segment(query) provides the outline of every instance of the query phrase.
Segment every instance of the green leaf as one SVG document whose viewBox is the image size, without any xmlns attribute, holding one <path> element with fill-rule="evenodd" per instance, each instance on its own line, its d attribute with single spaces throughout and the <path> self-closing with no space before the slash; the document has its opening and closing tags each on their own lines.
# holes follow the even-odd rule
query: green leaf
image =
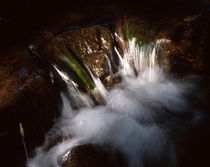
<svg viewBox="0 0 210 167">
<path fill-rule="evenodd" d="M 22 124 L 23 123 L 19 123 L 19 127 L 21 136 L 24 136 L 24 130 Z"/>
</svg>

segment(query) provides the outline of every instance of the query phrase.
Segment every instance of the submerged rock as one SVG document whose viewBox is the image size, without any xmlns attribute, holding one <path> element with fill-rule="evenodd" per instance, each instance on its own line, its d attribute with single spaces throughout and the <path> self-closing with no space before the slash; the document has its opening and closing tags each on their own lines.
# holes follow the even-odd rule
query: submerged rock
<svg viewBox="0 0 210 167">
<path fill-rule="evenodd" d="M 115 152 L 110 153 L 108 150 L 106 150 L 99 146 L 91 144 L 84 144 L 86 145 L 82 145 L 74 147 L 69 154 L 67 160 L 63 165 L 63 167 L 107 167 L 123 167 L 127 166 L 127 163 L 124 157 L 118 152 L 117 153 Z"/>
</svg>

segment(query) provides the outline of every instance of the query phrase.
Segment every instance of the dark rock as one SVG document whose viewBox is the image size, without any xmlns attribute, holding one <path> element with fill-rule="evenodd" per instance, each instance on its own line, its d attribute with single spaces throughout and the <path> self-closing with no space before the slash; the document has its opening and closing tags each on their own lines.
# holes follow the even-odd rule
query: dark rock
<svg viewBox="0 0 210 167">
<path fill-rule="evenodd" d="M 207 16 L 203 15 L 201 16 L 195 20 L 189 23 L 184 21 L 175 21 L 173 28 L 167 32 L 169 34 L 169 39 L 171 39 L 171 43 L 165 48 L 166 50 L 166 55 L 170 61 L 171 71 L 172 72 L 182 76 L 182 75 L 193 74 L 204 74 L 208 71 L 209 71 L 207 67 L 208 61 L 205 60 L 208 59 L 209 48 L 205 46 L 209 43 L 210 30 L 206 27 L 210 27 L 210 22 Z"/>
<path fill-rule="evenodd" d="M 64 163 L 63 167 L 106 167 L 123 167 L 127 166 L 127 163 L 123 155 L 118 152 L 113 152 L 111 153 L 99 146 L 91 144 L 86 144 L 84 145 L 77 146 L 73 148 L 72 148 L 71 152 L 68 157 L 67 161 Z"/>
<path fill-rule="evenodd" d="M 48 143 L 44 149 L 46 151 L 48 151 L 53 147 L 62 142 L 71 138 L 71 136 L 59 136 L 55 137 L 52 139 L 48 139 L 51 141 L 48 141 Z"/>
</svg>

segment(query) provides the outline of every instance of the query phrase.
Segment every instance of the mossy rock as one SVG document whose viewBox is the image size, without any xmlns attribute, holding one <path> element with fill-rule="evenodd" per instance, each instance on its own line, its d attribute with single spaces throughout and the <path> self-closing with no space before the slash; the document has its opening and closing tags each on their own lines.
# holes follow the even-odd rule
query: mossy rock
<svg viewBox="0 0 210 167">
<path fill-rule="evenodd" d="M 157 24 L 153 24 L 142 20 L 127 18 L 125 18 L 123 25 L 123 34 L 126 41 L 133 39 L 131 38 L 136 38 L 136 44 L 140 47 L 145 44 L 148 44 L 155 41 L 155 40 L 159 38 L 159 36 L 158 35 L 162 28 L 162 25 Z"/>
<path fill-rule="evenodd" d="M 38 54 L 46 59 L 50 64 L 55 65 L 69 77 L 69 80 L 71 80 L 78 85 L 76 87 L 80 90 L 84 92 L 87 92 L 95 88 L 95 86 L 87 70 L 82 64 L 82 63 L 78 61 L 78 58 L 72 55 L 72 54 L 67 48 L 63 42 L 63 39 L 56 37 L 51 37 L 51 38 L 47 40 L 46 44 L 37 49 Z"/>
<path fill-rule="evenodd" d="M 130 18 L 125 18 L 122 25 L 123 32 L 124 38 L 127 41 L 132 38 L 136 38 L 136 44 L 140 47 L 145 44 L 148 44 L 155 41 L 155 40 L 164 38 L 170 40 L 170 42 L 165 42 L 161 43 L 161 50 L 158 54 L 159 63 L 163 69 L 169 72 L 177 75 L 182 76 L 190 74 L 197 74 L 210 73 L 208 69 L 208 59 L 209 47 L 208 47 L 210 32 L 208 27 L 210 26 L 209 14 L 197 15 L 193 16 L 190 21 L 185 19 L 169 19 L 167 18 L 156 20 L 152 22 Z"/>
<path fill-rule="evenodd" d="M 111 53 L 112 48 L 113 46 L 113 42 L 109 28 L 102 26 L 98 25 L 96 26 L 83 28 L 79 28 L 75 30 L 65 32 L 61 34 L 58 38 L 60 38 L 61 37 L 64 41 L 66 46 L 71 52 L 74 55 L 80 59 L 82 63 L 86 65 L 91 71 L 95 77 L 102 78 L 106 77 L 108 74 L 107 63 L 107 59 Z"/>
</svg>

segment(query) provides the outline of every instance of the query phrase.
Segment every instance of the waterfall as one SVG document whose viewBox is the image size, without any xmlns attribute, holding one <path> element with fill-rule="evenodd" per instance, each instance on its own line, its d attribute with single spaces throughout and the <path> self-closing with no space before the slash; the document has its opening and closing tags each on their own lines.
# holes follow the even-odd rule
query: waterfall
<svg viewBox="0 0 210 167">
<path fill-rule="evenodd" d="M 160 48 L 160 43 L 167 40 L 163 39 L 155 41 L 149 44 L 138 46 L 134 37 L 128 43 L 124 50 L 124 54 L 121 56 L 116 46 L 114 49 L 120 61 L 119 71 L 123 79 L 122 83 L 113 87 L 110 91 L 106 90 L 101 81 L 97 78 L 92 77 L 96 86 L 95 90 L 101 94 L 107 103 L 93 108 L 86 95 L 80 93 L 80 98 L 74 97 L 79 101 L 86 101 L 86 105 L 79 109 L 75 110 L 72 108 L 67 97 L 62 93 L 63 105 L 62 116 L 46 136 L 45 144 L 36 149 L 36 155 L 29 159 L 28 167 L 61 167 L 70 156 L 72 148 L 84 144 L 95 144 L 104 147 L 107 145 L 115 150 L 119 150 L 124 155 L 129 167 L 150 167 L 155 166 L 176 167 L 177 163 L 176 150 L 175 145 L 177 134 L 182 134 L 190 127 L 199 125 L 202 120 L 202 114 L 191 102 L 193 98 L 199 99 L 200 93 L 195 93 L 197 88 L 193 83 L 194 79 L 169 79 L 161 70 L 157 61 L 157 53 Z M 58 143 L 47 151 L 46 148 L 53 139 L 58 136 L 70 136 L 69 138 Z M 69 78 L 61 71 L 56 68 L 63 79 L 69 82 Z M 182 120 L 182 115 L 188 115 L 190 116 Z M 69 91 L 69 95 L 72 96 L 72 91 Z"/>
<path fill-rule="evenodd" d="M 159 76 L 160 72 L 159 63 L 158 65 L 157 58 L 157 52 L 161 49 L 161 45 L 160 44 L 164 42 L 170 42 L 170 40 L 164 39 L 160 39 L 148 44 L 144 44 L 143 46 L 138 46 L 136 43 L 136 38 L 131 38 L 133 39 L 128 40 L 128 44 L 126 48 L 125 46 L 123 57 L 120 53 L 115 46 L 115 51 L 117 54 L 119 58 L 121 65 L 121 71 L 123 76 L 135 76 L 137 72 L 137 75 L 141 75 L 142 78 L 145 71 L 149 74 L 144 75 L 145 79 L 147 79 L 150 81 L 154 81 L 156 76 L 155 75 Z"/>
</svg>

